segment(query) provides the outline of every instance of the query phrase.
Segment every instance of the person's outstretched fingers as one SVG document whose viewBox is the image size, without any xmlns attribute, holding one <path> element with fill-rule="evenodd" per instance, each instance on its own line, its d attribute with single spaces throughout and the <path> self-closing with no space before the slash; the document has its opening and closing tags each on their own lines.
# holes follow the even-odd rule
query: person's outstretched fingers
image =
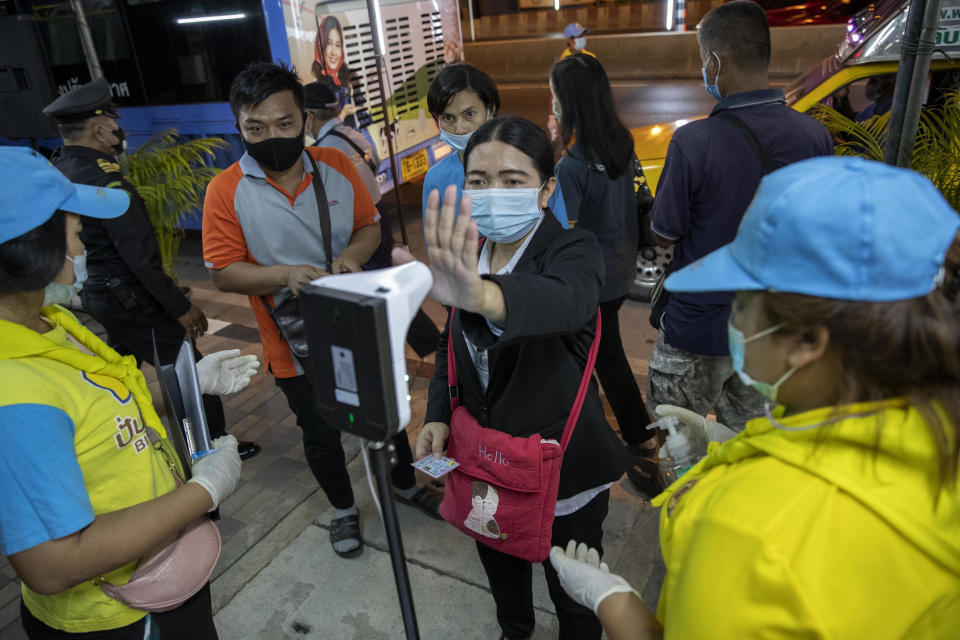
<svg viewBox="0 0 960 640">
<path fill-rule="evenodd" d="M 454 222 L 456 217 L 455 212 L 457 200 L 457 191 L 455 185 L 449 185 L 445 191 L 439 217 L 437 233 L 438 248 L 442 250 L 449 250 L 451 237 L 454 226 Z"/>
<path fill-rule="evenodd" d="M 428 196 L 427 203 L 427 207 L 424 216 L 424 228 L 425 240 L 428 250 L 437 248 L 437 230 L 439 211 L 439 204 L 440 198 L 438 190 L 434 189 Z"/>
<path fill-rule="evenodd" d="M 479 239 L 479 234 L 477 230 L 476 223 L 472 221 L 472 203 L 468 197 L 464 197 L 461 207 L 460 217 L 464 220 L 464 224 L 466 228 L 463 245 L 460 252 L 457 255 L 457 259 L 469 269 L 476 271 L 478 261 Z"/>
<path fill-rule="evenodd" d="M 466 232 L 470 222 L 470 212 L 471 208 L 469 196 L 465 195 L 462 200 L 460 214 L 456 220 L 450 238 L 449 249 L 455 262 L 460 262 L 464 246 Z"/>
<path fill-rule="evenodd" d="M 471 220 L 466 233 L 466 238 L 462 252 L 461 261 L 466 267 L 475 271 L 477 269 L 478 257 L 479 233 L 477 229 L 476 223 Z"/>
</svg>

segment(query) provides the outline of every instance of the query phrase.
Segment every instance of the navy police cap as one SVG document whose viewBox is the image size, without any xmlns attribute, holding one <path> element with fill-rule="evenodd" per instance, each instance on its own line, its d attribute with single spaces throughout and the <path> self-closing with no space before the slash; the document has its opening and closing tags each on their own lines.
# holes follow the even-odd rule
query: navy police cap
<svg viewBox="0 0 960 640">
<path fill-rule="evenodd" d="M 91 82 L 82 85 L 58 98 L 42 110 L 44 114 L 54 119 L 61 124 L 65 124 L 103 115 L 115 118 L 118 117 L 114 109 L 109 82 L 103 76 Z"/>
</svg>

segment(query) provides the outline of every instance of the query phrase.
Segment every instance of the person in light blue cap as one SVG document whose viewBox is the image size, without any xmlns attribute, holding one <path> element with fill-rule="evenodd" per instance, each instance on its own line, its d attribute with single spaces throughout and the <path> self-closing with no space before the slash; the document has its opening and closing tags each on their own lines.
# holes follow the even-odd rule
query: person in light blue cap
<svg viewBox="0 0 960 640">
<path fill-rule="evenodd" d="M 83 284 L 85 248 L 80 240 L 80 215 L 98 219 L 118 218 L 130 207 L 130 198 L 125 190 L 74 184 L 37 152 L 23 147 L 0 147 L 0 304 L 0 549 L 21 581 L 20 619 L 30 640 L 87 637 L 109 640 L 149 637 L 149 625 L 166 637 L 194 640 L 217 640 L 208 584 L 169 611 L 150 614 L 111 597 L 98 586 L 101 580 L 126 586 L 143 558 L 152 556 L 178 537 L 178 532 L 216 508 L 235 489 L 241 466 L 234 436 L 216 438 L 214 452 L 192 464 L 192 479 L 182 484 L 172 474 L 176 454 L 153 407 L 150 392 L 133 356 L 122 356 L 85 328 L 61 304 L 69 301 Z M 201 390 L 215 395 L 244 387 L 255 370 L 247 359 L 225 359 L 212 354 L 198 364 Z M 242 376 L 221 364 L 244 364 Z M 217 554 L 210 553 L 208 569 L 212 572 Z M 191 586 L 185 578 L 179 586 Z"/>
<path fill-rule="evenodd" d="M 960 431 L 960 311 L 944 283 L 945 264 L 960 259 L 960 219 L 929 180 L 913 172 L 862 159 L 827 157 L 799 162 L 765 177 L 732 242 L 667 278 L 666 287 L 673 291 L 736 291 L 728 338 L 736 372 L 767 398 L 767 415 L 748 422 L 742 434 L 711 448 L 707 456 L 652 502 L 661 507 L 660 538 L 667 570 L 655 617 L 624 579 L 601 569 L 597 553 L 573 545 L 550 554 L 565 589 L 578 601 L 597 610 L 611 640 L 642 638 L 816 637 L 821 638 L 960 638 Z"/>
</svg>

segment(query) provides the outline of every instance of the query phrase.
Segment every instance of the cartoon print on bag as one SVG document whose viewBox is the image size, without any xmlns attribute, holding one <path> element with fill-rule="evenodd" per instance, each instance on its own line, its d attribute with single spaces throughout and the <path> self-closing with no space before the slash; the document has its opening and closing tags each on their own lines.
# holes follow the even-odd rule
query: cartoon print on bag
<svg viewBox="0 0 960 640">
<path fill-rule="evenodd" d="M 484 482 L 472 481 L 472 509 L 464 523 L 465 527 L 486 537 L 506 540 L 507 535 L 501 532 L 498 524 L 493 517 L 497 510 L 499 502 L 499 496 L 495 488 Z"/>
</svg>

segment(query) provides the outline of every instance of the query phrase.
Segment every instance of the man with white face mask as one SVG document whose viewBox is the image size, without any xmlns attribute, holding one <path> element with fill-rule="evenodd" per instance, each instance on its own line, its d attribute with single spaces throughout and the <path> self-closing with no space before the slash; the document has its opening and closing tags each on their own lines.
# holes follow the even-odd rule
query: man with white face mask
<svg viewBox="0 0 960 640">
<path fill-rule="evenodd" d="M 678 270 L 731 241 L 763 175 L 787 164 L 820 155 L 832 155 L 832 138 L 816 120 L 787 107 L 782 91 L 770 88 L 768 74 L 770 51 L 769 28 L 764 10 L 750 0 L 737 0 L 712 9 L 697 27 L 705 90 L 719 101 L 709 117 L 678 128 L 670 142 L 654 205 L 652 229 L 663 246 L 674 245 L 674 256 L 667 272 Z M 731 294 L 677 292 L 654 306 L 650 322 L 661 331 L 650 360 L 648 406 L 654 410 L 658 404 L 678 405 L 704 415 L 714 410 L 719 421 L 737 430 L 763 410 L 762 396 L 743 384 L 733 371 L 727 340 L 727 320 L 730 314 Z"/>
<path fill-rule="evenodd" d="M 457 202 L 455 211 L 459 211 L 459 205 L 464 183 L 463 155 L 471 136 L 485 122 L 496 117 L 501 105 L 498 89 L 492 78 L 481 70 L 468 64 L 452 64 L 441 69 L 432 82 L 427 97 L 428 109 L 438 125 L 441 139 L 454 150 L 430 168 L 424 179 L 422 198 L 423 213 L 426 213 L 428 196 L 435 188 L 442 195 L 448 185 L 457 186 Z M 560 187 L 554 190 L 549 202 L 549 209 L 564 228 L 568 227 L 566 208 Z"/>
</svg>

